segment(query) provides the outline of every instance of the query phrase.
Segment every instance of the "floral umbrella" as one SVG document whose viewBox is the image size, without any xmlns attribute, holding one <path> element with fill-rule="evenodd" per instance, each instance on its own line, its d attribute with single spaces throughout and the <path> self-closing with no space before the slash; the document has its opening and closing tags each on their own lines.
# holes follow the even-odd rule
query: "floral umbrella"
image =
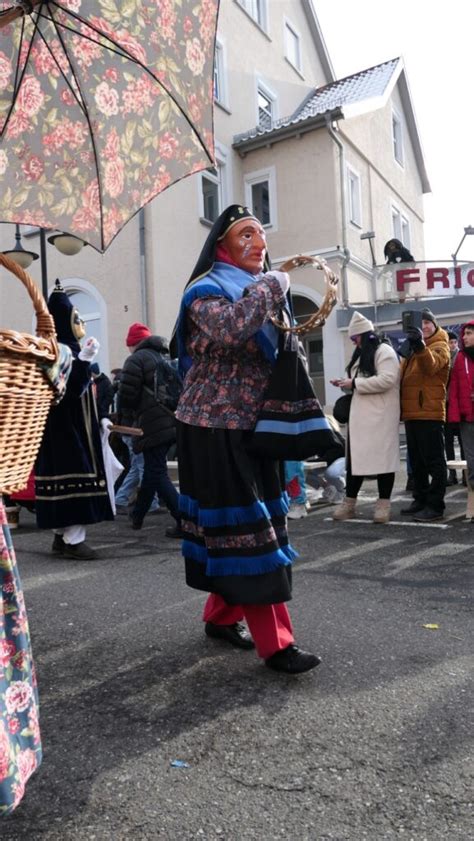
<svg viewBox="0 0 474 841">
<path fill-rule="evenodd" d="M 0 219 L 5 222 L 24 223 L 46 228 L 60 228 L 81 238 L 103 252 L 127 221 L 146 203 L 177 180 L 213 165 L 213 59 L 219 0 L 50 0 L 23 0 L 15 4 L 0 1 Z"/>
</svg>

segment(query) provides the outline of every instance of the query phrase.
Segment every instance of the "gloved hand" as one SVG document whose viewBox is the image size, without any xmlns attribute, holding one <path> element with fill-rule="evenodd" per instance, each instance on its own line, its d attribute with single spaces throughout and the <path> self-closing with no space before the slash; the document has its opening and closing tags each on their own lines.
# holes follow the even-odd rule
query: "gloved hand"
<svg viewBox="0 0 474 841">
<path fill-rule="evenodd" d="M 264 279 L 268 279 L 272 278 L 278 281 L 282 291 L 284 295 L 288 292 L 290 285 L 290 279 L 288 273 L 282 272 L 275 270 L 271 271 L 266 273 L 263 276 Z"/>
<path fill-rule="evenodd" d="M 423 350 L 426 346 L 423 337 L 422 331 L 419 327 L 409 328 L 406 332 L 406 336 L 410 345 L 415 352 L 419 352 Z"/>
<path fill-rule="evenodd" d="M 81 350 L 78 355 L 78 358 L 82 361 L 93 362 L 99 351 L 100 347 L 98 340 L 93 337 L 89 337 L 85 342 Z"/>
<path fill-rule="evenodd" d="M 113 424 L 109 417 L 105 417 L 100 420 L 100 426 L 102 430 L 110 429 Z"/>
</svg>

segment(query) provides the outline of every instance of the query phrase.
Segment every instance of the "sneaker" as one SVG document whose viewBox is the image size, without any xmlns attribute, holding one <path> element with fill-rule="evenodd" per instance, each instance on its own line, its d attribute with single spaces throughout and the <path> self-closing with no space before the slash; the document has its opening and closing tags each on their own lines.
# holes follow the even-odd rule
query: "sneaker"
<svg viewBox="0 0 474 841">
<path fill-rule="evenodd" d="M 62 553 L 64 557 L 80 560 L 93 560 L 98 558 L 97 552 L 90 547 L 85 541 L 75 544 L 68 544 L 63 541 L 64 545 Z"/>
<path fill-rule="evenodd" d="M 427 522 L 438 521 L 444 519 L 444 512 L 438 512 L 426 506 L 417 516 L 413 517 L 416 522 Z"/>
<path fill-rule="evenodd" d="M 286 648 L 278 651 L 270 657 L 265 660 L 265 665 L 274 670 L 294 674 L 302 673 L 310 670 L 318 666 L 321 661 L 320 658 L 313 654 L 299 649 L 296 645 L 292 644 Z"/>
<path fill-rule="evenodd" d="M 300 503 L 302 504 L 296 503 L 298 504 L 291 504 L 288 512 L 287 517 L 291 519 L 298 519 L 306 517 L 308 514 L 305 503 Z"/>
</svg>

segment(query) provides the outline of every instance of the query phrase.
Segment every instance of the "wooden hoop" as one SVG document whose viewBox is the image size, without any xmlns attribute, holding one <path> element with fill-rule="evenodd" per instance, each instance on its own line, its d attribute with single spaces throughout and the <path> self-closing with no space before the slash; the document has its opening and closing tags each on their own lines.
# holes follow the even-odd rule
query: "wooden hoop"
<svg viewBox="0 0 474 841">
<path fill-rule="evenodd" d="M 296 268 L 307 265 L 312 265 L 323 271 L 325 276 L 326 290 L 322 304 L 314 314 L 305 322 L 301 324 L 293 326 L 287 325 L 275 317 L 272 317 L 271 320 L 275 327 L 284 332 L 289 332 L 299 335 L 306 334 L 315 328 L 323 325 L 337 302 L 337 296 L 336 291 L 339 279 L 329 267 L 324 259 L 318 256 L 297 255 L 285 261 L 278 269 L 283 272 L 290 272 Z"/>
</svg>

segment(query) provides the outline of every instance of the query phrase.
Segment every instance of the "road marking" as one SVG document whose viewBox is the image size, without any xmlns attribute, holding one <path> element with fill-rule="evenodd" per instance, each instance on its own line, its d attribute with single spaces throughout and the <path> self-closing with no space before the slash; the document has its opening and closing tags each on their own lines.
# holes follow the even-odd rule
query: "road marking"
<svg viewBox="0 0 474 841">
<path fill-rule="evenodd" d="M 294 567 L 294 571 L 305 569 L 318 569 L 329 566 L 339 561 L 354 558 L 358 556 L 368 554 L 373 551 L 377 551 L 399 544 L 403 541 L 395 538 L 388 538 L 372 542 L 368 540 L 362 544 L 354 545 L 333 554 L 330 558 L 326 556 L 324 560 L 320 561 L 310 561 L 300 564 L 297 563 Z"/>
<path fill-rule="evenodd" d="M 396 575 L 400 572 L 416 565 L 418 562 L 438 557 L 438 556 L 451 558 L 454 555 L 469 551 L 471 547 L 465 544 L 447 543 L 442 543 L 434 547 L 432 546 L 422 549 L 393 561 L 389 562 L 392 568 L 389 572 L 385 573 L 383 577 L 392 577 Z"/>
<path fill-rule="evenodd" d="M 76 580 L 81 578 L 90 577 L 90 568 L 75 572 L 73 571 L 63 571 L 50 574 L 33 576 L 34 577 L 21 578 L 24 591 L 30 591 L 44 586 L 48 586 L 68 581 Z"/>
<path fill-rule="evenodd" d="M 413 521 L 397 521 L 391 520 L 384 526 L 413 526 L 427 528 L 436 528 L 445 529 L 450 527 L 445 523 L 421 523 Z M 357 518 L 339 522 L 345 522 L 349 524 L 355 524 L 359 523 L 364 524 L 373 524 L 373 519 L 367 519 Z M 336 522 L 331 518 L 326 517 L 323 521 L 330 522 Z M 379 526 L 382 524 L 375 524 Z"/>
</svg>

